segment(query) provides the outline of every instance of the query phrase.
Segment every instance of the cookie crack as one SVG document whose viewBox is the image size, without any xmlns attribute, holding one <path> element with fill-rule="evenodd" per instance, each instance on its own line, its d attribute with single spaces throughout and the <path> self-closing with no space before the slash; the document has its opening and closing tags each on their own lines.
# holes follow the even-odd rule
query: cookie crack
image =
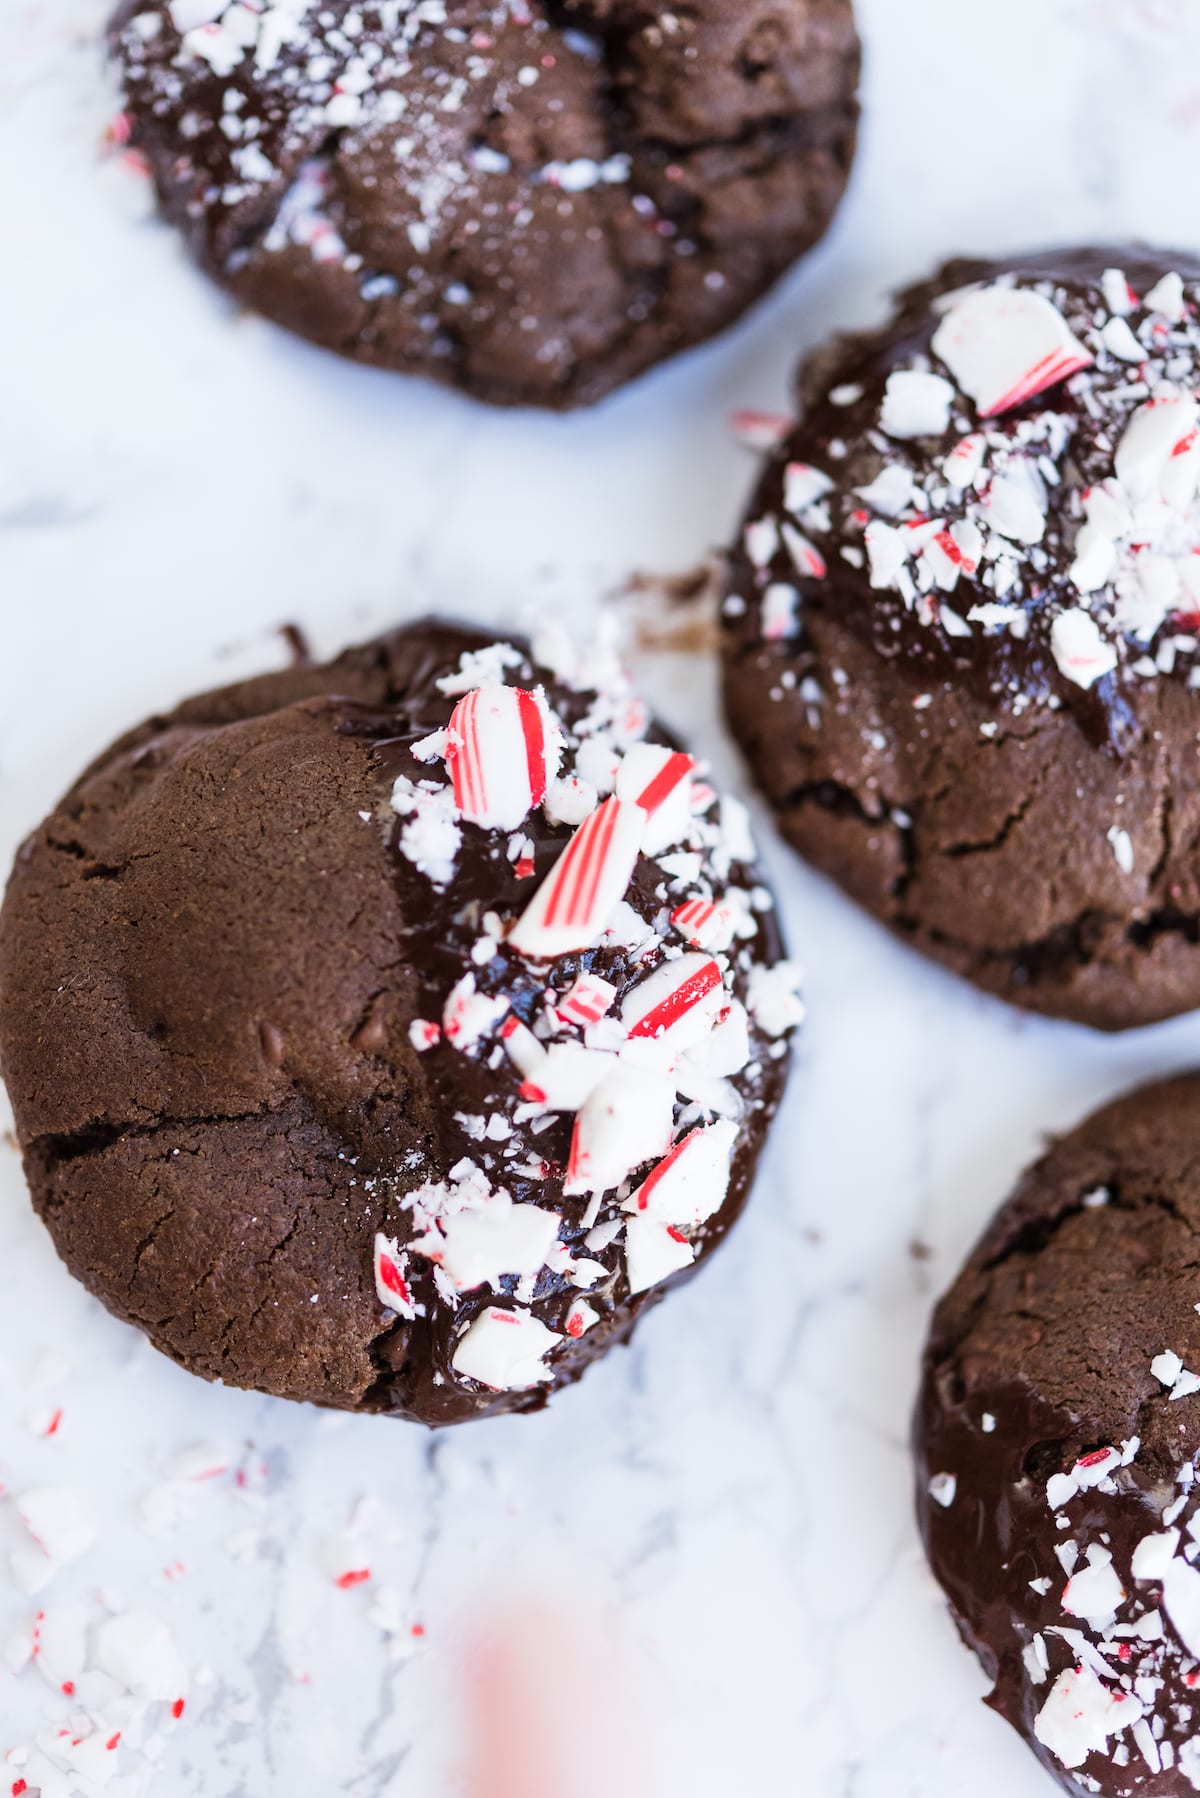
<svg viewBox="0 0 1200 1798">
<path fill-rule="evenodd" d="M 106 1152 L 120 1141 L 149 1140 L 169 1130 L 242 1122 L 266 1115 L 270 1108 L 256 1107 L 244 1112 L 214 1113 L 180 1117 L 158 1117 L 148 1121 L 141 1119 L 112 1122 L 95 1121 L 66 1133 L 44 1133 L 33 1138 L 24 1146 L 26 1155 L 40 1159 L 49 1169 Z"/>
</svg>

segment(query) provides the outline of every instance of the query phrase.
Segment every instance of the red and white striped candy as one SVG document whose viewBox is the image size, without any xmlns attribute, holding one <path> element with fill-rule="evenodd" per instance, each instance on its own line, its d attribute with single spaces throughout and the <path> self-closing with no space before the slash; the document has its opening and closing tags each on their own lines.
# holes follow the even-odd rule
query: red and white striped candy
<svg viewBox="0 0 1200 1798">
<path fill-rule="evenodd" d="M 613 796 L 605 800 L 574 834 L 510 934 L 509 943 L 520 955 L 545 960 L 589 947 L 601 936 L 629 885 L 640 853 L 646 815 L 637 803 Z"/>
<path fill-rule="evenodd" d="M 992 286 L 966 293 L 945 315 L 933 339 L 933 350 L 952 372 L 958 387 L 974 401 L 981 418 L 992 418 L 1012 409 L 1092 364 L 1094 359 L 1053 304 L 1032 290 Z"/>
<path fill-rule="evenodd" d="M 414 1049 L 421 1053 L 427 1052 L 436 1046 L 441 1039 L 442 1033 L 441 1026 L 434 1021 L 422 1019 L 414 1019 L 409 1026 L 409 1039 Z"/>
<path fill-rule="evenodd" d="M 1200 467 L 1200 407 L 1192 396 L 1184 394 L 1153 399 L 1137 409 L 1126 428 L 1115 454 L 1115 471 L 1123 489 L 1135 503 L 1157 495 L 1171 508 L 1182 511 L 1195 497 Z"/>
<path fill-rule="evenodd" d="M 730 935 L 733 920 L 728 908 L 719 906 L 712 901 L 700 898 L 695 898 L 684 902 L 672 912 L 670 921 L 674 928 L 696 949 L 708 949 L 725 942 Z"/>
<path fill-rule="evenodd" d="M 621 1008 L 621 1022 L 627 1027 L 630 1044 L 641 1041 L 664 1045 L 673 1058 L 700 1042 L 714 1026 L 729 1002 L 719 964 L 709 956 L 689 953 L 665 962 L 630 991 Z"/>
<path fill-rule="evenodd" d="M 565 1022 L 586 1028 L 597 1023 L 609 1012 L 616 997 L 617 988 L 599 976 L 592 974 L 581 974 L 555 1008 L 558 1017 Z"/>
<path fill-rule="evenodd" d="M 738 1134 L 737 1126 L 726 1119 L 707 1126 L 698 1126 L 681 1139 L 624 1204 L 625 1211 L 653 1218 L 660 1222 L 695 1228 L 717 1212 L 724 1202 L 728 1189 L 732 1157 Z"/>
<path fill-rule="evenodd" d="M 673 1122 L 675 1090 L 670 1079 L 617 1068 L 600 1083 L 576 1117 L 564 1191 L 567 1196 L 606 1192 L 619 1186 L 636 1168 L 663 1155 L 669 1149 Z"/>
<path fill-rule="evenodd" d="M 976 432 L 963 436 L 943 462 L 942 472 L 948 484 L 957 491 L 965 491 L 974 485 L 982 469 L 986 452 L 986 440 L 983 434 Z"/>
<path fill-rule="evenodd" d="M 642 850 L 649 855 L 656 855 L 678 843 L 689 831 L 691 819 L 691 777 L 695 764 L 693 757 L 665 746 L 641 743 L 633 746 L 626 752 L 617 774 L 616 793 L 621 800 L 634 802 L 646 816 Z"/>
<path fill-rule="evenodd" d="M 396 1239 L 377 1233 L 374 1240 L 374 1270 L 376 1291 L 382 1306 L 411 1321 L 422 1309 L 415 1302 L 407 1274 L 408 1255 L 399 1250 Z"/>
<path fill-rule="evenodd" d="M 540 695 L 515 687 L 489 684 L 470 691 L 459 700 L 451 717 L 446 758 L 452 777 L 455 802 L 464 819 L 487 828 L 514 830 L 544 798 L 559 759 L 546 709 Z"/>
</svg>

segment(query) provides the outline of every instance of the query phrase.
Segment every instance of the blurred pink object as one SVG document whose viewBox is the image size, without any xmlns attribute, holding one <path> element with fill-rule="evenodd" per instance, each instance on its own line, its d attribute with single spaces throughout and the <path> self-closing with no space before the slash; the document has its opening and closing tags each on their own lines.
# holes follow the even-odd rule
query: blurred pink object
<svg viewBox="0 0 1200 1798">
<path fill-rule="evenodd" d="M 498 1607 L 487 1625 L 468 1638 L 464 1667 L 466 1767 L 465 1798 L 609 1798 L 619 1789 L 625 1798 L 650 1798 L 650 1785 L 639 1775 L 643 1760 L 621 1703 L 614 1651 L 603 1624 L 591 1631 L 578 1615 L 541 1605 Z M 619 1733 L 600 1720 L 622 1716 Z"/>
</svg>

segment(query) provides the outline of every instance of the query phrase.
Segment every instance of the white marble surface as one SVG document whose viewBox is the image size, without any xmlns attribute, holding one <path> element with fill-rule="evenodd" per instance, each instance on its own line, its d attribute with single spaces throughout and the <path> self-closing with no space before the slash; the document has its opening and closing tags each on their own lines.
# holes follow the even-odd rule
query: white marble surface
<svg viewBox="0 0 1200 1798">
<path fill-rule="evenodd" d="M 1040 1139 L 1136 1079 L 1198 1059 L 1200 1018 L 1114 1041 L 1012 1014 L 903 953 L 765 837 L 793 945 L 810 967 L 811 1024 L 752 1210 L 722 1260 L 546 1416 L 477 1427 L 437 1442 L 385 1422 L 334 1419 L 194 1382 L 148 1350 L 69 1281 L 27 1209 L 16 1155 L 0 1149 L 0 1479 L 10 1494 L 49 1479 L 85 1492 L 99 1539 L 37 1602 L 130 1605 L 166 1616 L 193 1676 L 183 1720 L 157 1727 L 157 1763 L 122 1750 L 119 1792 L 190 1797 L 563 1797 L 687 1798 L 786 1790 L 829 1798 L 1033 1798 L 1049 1786 L 1022 1748 L 978 1703 L 983 1682 L 946 1622 L 914 1538 L 904 1438 L 929 1300 Z M 110 105 L 94 53 L 103 0 L 0 0 L 0 848 L 4 858 L 85 759 L 132 719 L 197 687 L 278 659 L 277 623 L 298 619 L 323 650 L 431 605 L 502 618 L 526 602 L 578 605 L 634 568 L 686 568 L 734 521 L 751 469 L 723 428 L 732 405 L 781 405 L 794 353 L 835 323 L 869 317 L 887 287 L 948 251 L 1127 234 L 1200 244 L 1200 6 L 1183 0 L 861 0 L 869 57 L 864 148 L 853 191 L 829 245 L 766 307 L 727 339 L 585 417 L 495 416 L 421 386 L 343 366 L 227 309 L 148 216 L 141 182 L 97 150 Z M 713 671 L 700 662 L 658 660 L 643 671 L 670 714 L 740 778 L 715 721 Z M 195 1484 L 172 1530 L 148 1531 L 140 1502 L 181 1450 L 202 1442 L 251 1471 Z M 0 1668 L 0 1754 L 72 1714 L 36 1672 Z M 526 1710 L 512 1788 L 472 1773 L 472 1745 L 507 1682 Z M 0 1499 L 0 1642 L 31 1618 L 4 1565 L 20 1534 L 12 1504 Z M 370 1582 L 343 1592 L 329 1579 L 328 1540 L 356 1517 Z M 34 1378 L 51 1346 L 71 1363 L 66 1376 Z"/>
</svg>

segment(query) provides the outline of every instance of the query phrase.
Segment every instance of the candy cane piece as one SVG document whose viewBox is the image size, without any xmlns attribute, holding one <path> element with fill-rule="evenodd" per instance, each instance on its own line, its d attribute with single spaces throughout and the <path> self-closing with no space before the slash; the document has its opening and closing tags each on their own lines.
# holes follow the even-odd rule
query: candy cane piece
<svg viewBox="0 0 1200 1798">
<path fill-rule="evenodd" d="M 631 1295 L 647 1290 L 691 1266 L 695 1260 L 695 1248 L 675 1226 L 664 1224 L 650 1217 L 638 1216 L 630 1219 L 626 1231 L 625 1247 L 627 1277 Z"/>
<path fill-rule="evenodd" d="M 422 1308 L 415 1302 L 407 1274 L 408 1256 L 399 1250 L 396 1239 L 377 1233 L 374 1239 L 374 1273 L 376 1290 L 381 1305 L 410 1321 L 420 1314 Z"/>
<path fill-rule="evenodd" d="M 731 932 L 732 915 L 727 908 L 701 898 L 694 898 L 683 903 L 671 913 L 671 925 L 696 949 L 710 949 L 725 941 Z"/>
<path fill-rule="evenodd" d="M 1137 408 L 1128 424 L 1115 454 L 1115 473 L 1126 494 L 1136 503 L 1156 494 L 1175 510 L 1183 511 L 1194 499 L 1200 467 L 1200 407 L 1192 396 L 1182 394 L 1154 399 Z"/>
<path fill-rule="evenodd" d="M 628 1030 L 630 1043 L 644 1041 L 666 1045 L 673 1057 L 698 1043 L 709 1033 L 728 1004 L 720 966 L 711 956 L 688 953 L 666 962 L 632 989 L 622 1005 L 621 1020 Z"/>
<path fill-rule="evenodd" d="M 550 1330 L 528 1310 L 520 1308 L 509 1310 L 493 1306 L 483 1311 L 473 1322 L 460 1340 L 452 1357 L 452 1366 L 456 1372 L 494 1390 L 522 1390 L 553 1380 L 553 1371 L 545 1365 L 545 1356 L 564 1339 Z"/>
<path fill-rule="evenodd" d="M 670 1145 L 674 1108 L 674 1084 L 670 1079 L 617 1068 L 600 1083 L 576 1117 L 564 1190 L 566 1196 L 606 1192 L 619 1186 L 636 1168 L 665 1154 Z"/>
<path fill-rule="evenodd" d="M 933 350 L 951 371 L 959 388 L 974 401 L 981 418 L 1001 415 L 1093 364 L 1094 358 L 1074 334 L 1064 317 L 1050 301 L 1032 290 L 993 286 L 968 292 L 946 313 L 933 339 Z"/>
<path fill-rule="evenodd" d="M 555 1008 L 558 1017 L 565 1022 L 585 1027 L 598 1023 L 610 1011 L 618 989 L 609 982 L 594 974 L 581 974 Z"/>
<path fill-rule="evenodd" d="M 630 884 L 640 850 L 646 817 L 639 804 L 613 796 L 605 800 L 576 831 L 510 934 L 508 942 L 520 955 L 543 960 L 590 947 L 600 937 Z"/>
<path fill-rule="evenodd" d="M 642 848 L 647 855 L 657 855 L 681 841 L 689 832 L 691 820 L 691 778 L 695 765 L 693 757 L 663 745 L 641 743 L 632 746 L 625 755 L 617 774 L 616 793 L 621 800 L 634 802 L 646 816 Z"/>
<path fill-rule="evenodd" d="M 544 800 L 556 759 L 544 703 L 537 694 L 510 686 L 489 685 L 471 690 L 456 703 L 450 722 L 446 758 L 452 777 L 455 802 L 462 817 L 485 828 L 513 830 Z"/>
<path fill-rule="evenodd" d="M 737 1124 L 723 1119 L 711 1125 L 696 1127 L 680 1140 L 624 1204 L 624 1211 L 655 1219 L 661 1223 L 694 1228 L 716 1213 L 724 1202 L 728 1189 L 732 1157 L 738 1134 Z"/>
</svg>

